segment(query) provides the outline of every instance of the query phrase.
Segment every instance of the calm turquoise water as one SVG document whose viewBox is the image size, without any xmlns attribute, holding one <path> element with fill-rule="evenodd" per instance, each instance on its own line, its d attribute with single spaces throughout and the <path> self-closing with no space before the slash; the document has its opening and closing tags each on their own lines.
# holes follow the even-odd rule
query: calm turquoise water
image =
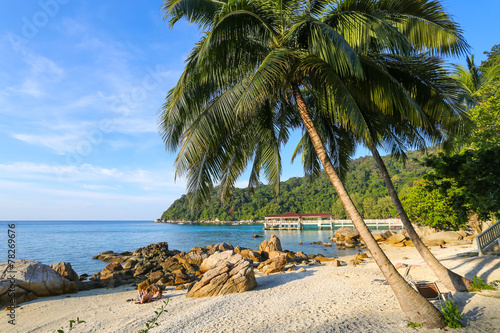
<svg viewBox="0 0 500 333">
<path fill-rule="evenodd" d="M 258 250 L 260 242 L 274 234 L 280 238 L 283 249 L 295 251 L 303 251 L 307 254 L 318 253 L 326 255 L 333 255 L 340 252 L 334 247 L 328 248 L 318 245 L 308 245 L 313 241 L 327 241 L 334 233 L 330 230 L 320 230 L 314 229 L 281 231 L 277 230 L 263 230 L 263 225 L 210 225 L 204 224 L 182 225 L 162 223 L 154 223 L 147 221 L 1 221 L 1 254 L 0 261 L 7 261 L 7 234 L 8 224 L 15 223 L 16 239 L 16 259 L 31 259 L 40 261 L 46 264 L 50 264 L 63 261 L 70 262 L 78 274 L 93 274 L 104 268 L 108 264 L 91 258 L 95 255 L 106 250 L 117 252 L 132 251 L 140 247 L 159 242 L 168 242 L 170 249 L 176 249 L 182 251 L 187 251 L 196 246 L 204 246 L 210 244 L 224 242 L 230 243 L 234 246 L 239 246 Z M 255 239 L 250 236 L 258 234 L 264 237 Z M 357 250 L 348 250 L 351 254 Z M 305 245 L 298 245 L 301 240 Z"/>
</svg>

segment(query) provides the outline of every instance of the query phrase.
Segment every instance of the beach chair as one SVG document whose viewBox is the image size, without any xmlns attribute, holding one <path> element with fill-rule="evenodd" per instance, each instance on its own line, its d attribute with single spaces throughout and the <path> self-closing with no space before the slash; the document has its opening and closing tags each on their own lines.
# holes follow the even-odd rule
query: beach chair
<svg viewBox="0 0 500 333">
<path fill-rule="evenodd" d="M 453 300 L 451 293 L 452 292 L 448 292 L 443 294 L 439 289 L 436 282 L 419 281 L 415 281 L 410 274 L 411 264 L 405 270 L 404 278 L 410 286 L 411 286 L 415 289 L 424 297 L 429 301 L 437 301 L 440 306 L 445 306 L 444 302 L 449 300 L 449 301 Z"/>
<path fill-rule="evenodd" d="M 413 284 L 417 291 L 424 297 L 429 301 L 437 301 L 440 306 L 444 306 L 446 301 L 452 301 L 453 299 L 451 293 L 452 292 L 442 293 L 439 289 L 436 282 L 427 282 L 421 281 L 423 282 L 416 282 Z"/>
</svg>

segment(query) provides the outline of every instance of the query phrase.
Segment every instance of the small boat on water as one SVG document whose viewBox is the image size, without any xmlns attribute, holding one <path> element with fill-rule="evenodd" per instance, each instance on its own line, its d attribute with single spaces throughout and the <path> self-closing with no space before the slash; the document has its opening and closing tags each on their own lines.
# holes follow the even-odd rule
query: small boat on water
<svg viewBox="0 0 500 333">
<path fill-rule="evenodd" d="M 233 222 L 232 225 L 234 226 L 239 225 L 239 222 Z"/>
<path fill-rule="evenodd" d="M 185 223 L 181 222 L 179 223 L 177 224 L 179 225 L 183 225 Z"/>
</svg>

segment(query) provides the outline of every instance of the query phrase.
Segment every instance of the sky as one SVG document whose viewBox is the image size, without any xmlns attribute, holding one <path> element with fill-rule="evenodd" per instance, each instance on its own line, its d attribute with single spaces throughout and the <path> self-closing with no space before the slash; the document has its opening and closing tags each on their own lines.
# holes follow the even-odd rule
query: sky
<svg viewBox="0 0 500 333">
<path fill-rule="evenodd" d="M 0 17 L 0 220 L 145 220 L 158 218 L 171 203 L 185 193 L 185 179 L 175 179 L 174 161 L 176 154 L 167 153 L 157 129 L 157 119 L 167 93 L 176 83 L 183 69 L 184 61 L 201 34 L 196 27 L 181 21 L 171 30 L 163 19 L 162 1 L 108 0 L 104 1 L 62 0 L 24 0 L 4 2 Z M 472 3 L 466 0 L 449 0 L 442 2 L 462 28 L 478 63 L 485 59 L 484 52 L 500 42 L 500 26 L 498 22 L 500 2 L 496 0 L 478 0 Z M 289 164 L 291 154 L 299 136 L 297 132 L 284 150 L 282 179 L 304 175 L 299 161 Z M 245 188 L 248 177 L 242 177 L 237 185 Z M 366 151 L 361 149 L 356 156 L 367 155 Z M 464 59 L 452 59 L 458 63 L 465 63 Z"/>
</svg>

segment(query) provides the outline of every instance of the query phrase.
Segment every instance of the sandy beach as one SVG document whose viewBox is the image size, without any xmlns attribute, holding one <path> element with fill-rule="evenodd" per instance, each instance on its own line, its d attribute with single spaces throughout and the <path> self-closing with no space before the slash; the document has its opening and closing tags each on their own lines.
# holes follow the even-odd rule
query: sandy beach
<svg viewBox="0 0 500 333">
<path fill-rule="evenodd" d="M 380 281 L 384 278 L 371 258 L 357 267 L 334 267 L 326 265 L 307 267 L 305 272 L 291 272 L 257 277 L 258 287 L 245 293 L 198 299 L 185 298 L 186 290 L 167 289 L 163 298 L 169 300 L 167 311 L 159 319 L 159 326 L 149 332 L 375 332 L 436 332 L 440 330 L 415 329 L 407 327 L 407 321 L 398 304 L 390 287 Z M 22 304 L 16 310 L 16 326 L 8 325 L 6 315 L 0 323 L 0 332 L 55 332 L 59 329 L 69 332 L 69 320 L 79 318 L 86 322 L 76 326 L 71 332 L 136 332 L 145 327 L 145 322 L 154 316 L 154 310 L 161 305 L 161 301 L 140 305 L 127 300 L 135 298 L 136 292 L 132 286 L 122 286 L 114 289 L 98 289 L 70 295 L 43 298 Z M 462 313 L 464 327 L 455 332 L 497 332 L 500 327 L 500 291 L 484 291 L 480 293 L 453 293 L 453 297 Z M 471 257 L 465 258 L 457 255 L 474 251 L 474 245 L 442 248 L 432 248 L 432 252 L 449 268 L 470 278 L 476 275 L 488 282 L 500 279 L 500 256 Z M 435 281 L 437 279 L 413 247 L 398 248 L 386 247 L 384 249 L 392 262 L 412 265 L 411 274 L 415 280 Z M 353 257 L 345 257 L 341 260 L 347 260 Z"/>
</svg>

